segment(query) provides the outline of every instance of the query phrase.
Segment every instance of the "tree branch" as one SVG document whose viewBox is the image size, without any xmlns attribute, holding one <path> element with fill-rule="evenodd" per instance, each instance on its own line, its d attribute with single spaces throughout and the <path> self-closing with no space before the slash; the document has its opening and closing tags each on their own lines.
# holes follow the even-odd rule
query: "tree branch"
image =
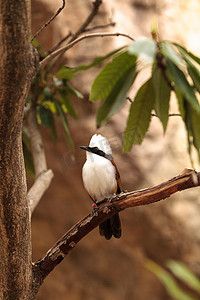
<svg viewBox="0 0 200 300">
<path fill-rule="evenodd" d="M 70 41 L 71 42 L 75 40 L 87 27 L 92 21 L 95 16 L 98 12 L 98 10 L 101 4 L 102 4 L 102 0 L 95 0 L 95 2 L 93 2 L 93 9 L 85 21 L 76 32 L 72 37 Z"/>
<path fill-rule="evenodd" d="M 41 173 L 40 174 L 36 179 L 33 185 L 28 192 L 28 199 L 29 201 L 31 214 L 34 210 L 38 204 L 44 193 L 48 188 L 49 187 L 53 177 L 53 173 L 52 170 L 49 169 Z"/>
<path fill-rule="evenodd" d="M 36 107 L 32 104 L 29 110 L 28 109 L 27 115 L 28 131 L 29 129 L 31 143 L 33 159 L 36 177 L 36 179 L 33 185 L 28 192 L 27 197 L 28 197 L 29 205 L 31 213 L 32 213 L 38 204 L 45 191 L 46 191 L 49 186 L 51 182 L 53 177 L 53 173 L 52 170 L 47 170 L 47 166 L 45 153 L 42 139 L 38 123 L 37 124 L 36 113 Z"/>
<path fill-rule="evenodd" d="M 50 24 L 60 13 L 64 8 L 65 6 L 65 0 L 62 0 L 63 3 L 62 8 L 61 6 L 58 10 L 46 23 L 36 32 L 31 40 L 32 41 L 38 36 L 40 32 Z"/>
<path fill-rule="evenodd" d="M 53 52 L 47 56 L 39 63 L 39 67 L 38 70 L 44 68 L 47 63 L 60 54 L 68 50 L 74 46 L 76 44 L 85 39 L 89 38 L 100 37 L 121 36 L 125 37 L 133 41 L 135 40 L 130 36 L 126 34 L 122 33 L 115 32 L 117 33 L 93 33 L 84 35 L 80 37 L 68 44 L 57 50 Z"/>
<path fill-rule="evenodd" d="M 169 197 L 176 192 L 198 186 L 200 186 L 200 172 L 198 173 L 192 169 L 184 169 L 181 174 L 163 183 L 156 186 L 137 191 L 134 191 L 116 196 L 112 203 L 107 202 L 101 205 L 97 210 L 95 214 L 91 213 L 75 225 L 60 238 L 52 248 L 48 251 L 44 257 L 33 264 L 33 272 L 35 275 L 36 282 L 42 282 L 45 278 L 64 258 L 76 245 L 80 240 L 101 223 L 115 214 L 127 208 L 155 203 L 156 202 Z"/>
<path fill-rule="evenodd" d="M 32 105 L 30 108 L 30 110 L 28 112 L 27 120 L 28 124 L 28 128 L 30 135 L 31 145 L 35 171 L 36 177 L 41 173 L 47 170 L 47 167 L 45 153 L 42 138 L 40 133 L 39 126 L 37 122 L 36 113 L 36 107 Z"/>
<path fill-rule="evenodd" d="M 99 29 L 103 29 L 107 28 L 111 26 L 113 27 L 117 24 L 114 22 L 110 22 L 110 23 L 102 25 L 98 25 L 90 28 L 86 28 L 83 32 L 87 32 Z"/>
</svg>

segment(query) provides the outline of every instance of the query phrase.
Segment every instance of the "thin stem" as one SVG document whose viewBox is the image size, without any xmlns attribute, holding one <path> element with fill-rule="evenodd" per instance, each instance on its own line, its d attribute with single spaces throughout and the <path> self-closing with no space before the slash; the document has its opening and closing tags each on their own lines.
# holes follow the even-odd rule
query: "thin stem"
<svg viewBox="0 0 200 300">
<path fill-rule="evenodd" d="M 89 28 L 87 28 L 83 31 L 86 32 L 87 32 L 99 29 L 103 29 L 107 28 L 111 26 L 112 27 L 113 27 L 117 24 L 114 22 L 110 22 L 110 23 L 103 25 L 99 25 Z"/>
<path fill-rule="evenodd" d="M 87 27 L 92 21 L 95 16 L 98 12 L 98 10 L 101 4 L 102 4 L 102 0 L 95 0 L 97 1 L 93 2 L 93 9 L 85 21 L 76 32 L 72 37 L 70 41 L 71 42 L 75 40 L 80 34 L 84 32 L 84 31 Z"/>
<path fill-rule="evenodd" d="M 40 32 L 50 24 L 60 13 L 64 8 L 65 6 L 65 0 L 62 0 L 63 3 L 62 8 L 61 6 L 58 10 L 46 23 L 36 32 L 31 40 L 32 41 L 38 36 Z"/>
<path fill-rule="evenodd" d="M 102 4 L 102 0 L 95 0 L 95 2 L 93 2 L 93 9 L 85 21 L 79 28 L 75 33 L 76 34 L 70 35 L 72 36 L 69 42 L 71 43 L 72 41 L 76 40 L 81 33 L 84 33 L 87 27 L 92 21 L 97 14 L 100 6 Z M 52 64 L 50 68 L 50 70 L 52 70 L 54 66 L 59 60 L 62 56 L 63 56 L 64 52 L 61 52 L 57 57 Z"/>
<path fill-rule="evenodd" d="M 55 51 L 50 54 L 42 60 L 39 64 L 39 70 L 45 67 L 45 65 L 55 57 L 62 53 L 63 53 L 71 48 L 76 44 L 85 39 L 99 37 L 103 37 L 120 36 L 125 37 L 133 41 L 135 40 L 130 36 L 127 34 L 121 33 L 115 32 L 117 33 L 93 33 L 84 35 L 78 38 L 70 43 Z"/>
<path fill-rule="evenodd" d="M 181 117 L 181 114 L 179 113 L 171 113 L 167 115 L 170 117 L 172 117 L 176 116 Z M 151 113 L 151 116 L 156 117 L 158 117 L 157 114 L 153 113 Z"/>
</svg>

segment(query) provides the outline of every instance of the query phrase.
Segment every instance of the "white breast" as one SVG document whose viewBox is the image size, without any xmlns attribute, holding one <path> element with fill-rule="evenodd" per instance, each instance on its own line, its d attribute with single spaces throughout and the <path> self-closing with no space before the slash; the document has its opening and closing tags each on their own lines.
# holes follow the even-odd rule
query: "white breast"
<svg viewBox="0 0 200 300">
<path fill-rule="evenodd" d="M 99 202 L 111 196 L 116 189 L 117 185 L 117 182 L 115 177 L 116 173 L 115 167 L 113 165 L 109 160 L 102 157 L 94 154 L 90 154 L 90 156 L 85 163 L 83 167 L 82 172 L 83 181 L 85 188 L 93 199 L 97 202 Z"/>
</svg>

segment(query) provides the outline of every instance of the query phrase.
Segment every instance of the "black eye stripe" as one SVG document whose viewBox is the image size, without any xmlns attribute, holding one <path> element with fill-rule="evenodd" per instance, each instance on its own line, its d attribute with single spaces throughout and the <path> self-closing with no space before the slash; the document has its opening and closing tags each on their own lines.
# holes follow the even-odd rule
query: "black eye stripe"
<svg viewBox="0 0 200 300">
<path fill-rule="evenodd" d="M 97 147 L 90 147 L 92 153 L 99 155 L 103 157 L 107 156 L 106 155 L 105 152 L 101 150 Z"/>
<path fill-rule="evenodd" d="M 105 158 L 109 160 L 113 160 L 113 158 L 111 154 L 107 154 L 103 151 L 101 150 L 97 147 L 88 147 L 92 153 L 96 154 Z"/>
</svg>

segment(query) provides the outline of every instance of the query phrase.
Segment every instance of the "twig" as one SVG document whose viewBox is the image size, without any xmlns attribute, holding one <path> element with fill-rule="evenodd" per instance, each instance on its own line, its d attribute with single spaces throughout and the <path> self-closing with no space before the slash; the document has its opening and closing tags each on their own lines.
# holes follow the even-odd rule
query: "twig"
<svg viewBox="0 0 200 300">
<path fill-rule="evenodd" d="M 93 9 L 85 21 L 76 32 L 72 37 L 70 41 L 71 42 L 75 40 L 80 34 L 84 32 L 84 31 L 91 22 L 97 13 L 99 8 L 102 3 L 102 0 L 95 0 L 95 2 L 93 2 Z"/>
<path fill-rule="evenodd" d="M 55 51 L 56 50 L 66 41 L 72 36 L 75 36 L 71 33 L 73 32 L 69 32 L 66 36 L 55 45 L 48 51 L 47 50 L 47 54 L 49 54 Z M 110 26 L 115 26 L 116 23 L 114 22 L 112 22 L 108 24 L 95 26 L 90 28 L 86 29 L 83 30 L 84 34 L 86 32 L 88 32 L 99 29 L 104 29 L 109 27 Z"/>
<path fill-rule="evenodd" d="M 177 116 L 179 116 L 180 118 L 181 114 L 179 113 L 172 113 L 167 115 L 170 117 Z M 151 116 L 156 117 L 158 117 L 157 114 L 153 113 L 151 113 Z"/>
<path fill-rule="evenodd" d="M 55 57 L 64 52 L 70 49 L 71 48 L 76 44 L 85 39 L 91 38 L 100 37 L 120 36 L 125 37 L 133 41 L 135 40 L 130 36 L 127 34 L 121 33 L 115 32 L 117 33 L 93 33 L 84 35 L 78 38 L 70 43 L 55 51 L 50 54 L 42 60 L 39 64 L 39 70 L 43 68 L 44 68 L 45 65 Z"/>
<path fill-rule="evenodd" d="M 131 192 L 116 196 L 112 203 L 108 202 L 99 207 L 95 214 L 91 213 L 75 225 L 60 238 L 52 248 L 48 251 L 44 257 L 33 264 L 33 272 L 35 275 L 35 280 L 41 283 L 45 278 L 64 258 L 77 244 L 80 240 L 101 223 L 115 214 L 127 208 L 150 204 L 169 197 L 176 192 L 198 186 L 200 186 L 200 172 L 198 173 L 192 169 L 184 169 L 181 174 L 159 185 L 145 189 Z"/>
<path fill-rule="evenodd" d="M 93 2 L 93 9 L 85 21 L 72 36 L 69 42 L 71 43 L 73 41 L 77 39 L 80 34 L 85 32 L 85 30 L 90 23 L 91 23 L 95 16 L 98 12 L 99 8 L 102 3 L 102 0 L 95 0 L 95 2 Z M 52 70 L 54 66 L 57 62 L 63 56 L 64 52 L 61 52 L 57 57 L 52 64 L 50 68 L 50 70 Z"/>
<path fill-rule="evenodd" d="M 87 32 L 99 29 L 103 29 L 107 28 L 111 26 L 113 27 L 117 24 L 114 22 L 110 22 L 110 23 L 103 25 L 98 25 L 90 28 L 86 28 L 83 32 Z"/>
<path fill-rule="evenodd" d="M 46 53 L 49 54 L 55 51 L 56 50 L 66 41 L 72 36 L 72 34 L 70 31 L 66 36 L 55 45 Z"/>
<path fill-rule="evenodd" d="M 38 36 L 40 32 L 50 24 L 58 15 L 63 10 L 65 6 L 65 0 L 62 0 L 63 4 L 62 7 L 60 7 L 56 13 L 40 28 L 35 34 L 31 40 L 32 41 Z"/>
<path fill-rule="evenodd" d="M 129 97 L 127 95 L 126 100 L 127 100 L 131 103 L 134 101 Z"/>
</svg>

